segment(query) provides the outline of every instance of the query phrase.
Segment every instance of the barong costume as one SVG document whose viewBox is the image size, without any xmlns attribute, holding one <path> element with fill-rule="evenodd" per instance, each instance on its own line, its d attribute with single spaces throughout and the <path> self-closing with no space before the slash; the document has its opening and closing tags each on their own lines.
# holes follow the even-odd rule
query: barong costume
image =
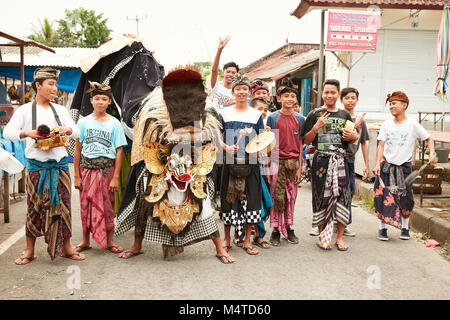
<svg viewBox="0 0 450 320">
<path fill-rule="evenodd" d="M 206 95 L 199 70 L 189 65 L 184 68 L 177 68 L 164 77 L 161 87 L 157 88 L 145 98 L 134 128 L 134 137 L 131 160 L 131 165 L 122 202 L 115 222 L 115 235 L 120 235 L 135 226 L 135 237 L 162 244 L 164 257 L 177 254 L 183 251 L 183 247 L 213 237 L 220 237 L 207 192 L 210 187 L 208 176 L 211 172 L 216 159 L 216 149 L 214 140 L 220 132 L 220 124 L 217 113 L 212 106 L 206 106 Z"/>
<path fill-rule="evenodd" d="M 351 194 L 348 173 L 348 160 L 346 157 L 346 151 L 348 147 L 348 142 L 342 140 L 342 130 L 346 121 L 352 121 L 350 114 L 344 110 L 337 110 L 339 111 L 329 113 L 325 126 L 319 129 L 312 144 L 316 149 L 313 159 L 312 168 L 312 185 L 313 227 L 324 226 L 323 230 L 319 236 L 319 242 L 325 247 L 330 247 L 333 230 L 333 222 L 336 220 L 346 226 L 349 222 L 350 218 Z M 308 115 L 302 130 L 302 136 L 309 132 L 314 126 L 321 114 L 327 112 L 326 108 L 322 107 L 311 111 Z"/>
<path fill-rule="evenodd" d="M 270 190 L 271 195 L 274 205 L 270 210 L 270 224 L 271 228 L 278 228 L 285 238 L 288 238 L 287 231 L 293 224 L 294 209 L 298 190 L 298 185 L 294 183 L 295 175 L 299 167 L 299 157 L 302 151 L 302 143 L 303 137 L 301 133 L 305 120 L 303 116 L 296 112 L 291 115 L 283 115 L 280 111 L 276 111 L 269 116 L 267 124 L 275 133 L 277 138 L 277 143 L 272 153 L 275 157 L 271 156 L 270 171 L 272 175 Z"/>
<path fill-rule="evenodd" d="M 80 167 L 80 173 L 82 181 L 82 189 L 80 193 L 80 210 L 83 232 L 91 232 L 94 240 L 101 246 L 104 251 L 107 247 L 107 232 L 114 228 L 114 192 L 109 191 L 109 186 L 113 177 L 115 168 L 116 149 L 128 145 L 124 132 L 120 123 L 117 119 L 111 116 L 110 119 L 104 122 L 97 121 L 92 114 L 79 120 L 77 124 L 80 129 L 80 136 L 79 140 L 82 145 Z M 92 83 L 94 89 L 90 91 L 91 96 L 99 94 L 113 97 L 109 88 L 104 89 L 95 89 L 95 83 Z"/>
<path fill-rule="evenodd" d="M 25 141 L 25 155 L 28 160 L 26 180 L 27 200 L 26 237 L 36 237 L 44 236 L 48 245 L 47 250 L 52 260 L 61 255 L 64 240 L 71 237 L 72 232 L 71 219 L 71 182 L 67 158 L 67 152 L 64 146 L 54 147 L 44 151 L 37 147 L 34 139 L 27 137 Z M 71 138 L 79 138 L 79 130 L 63 106 L 51 103 L 50 108 L 45 108 L 33 101 L 19 107 L 12 116 L 4 130 L 4 138 L 10 140 L 20 140 L 20 132 L 33 130 L 42 125 L 52 128 L 59 126 L 72 128 Z M 42 68 L 35 71 L 34 80 L 58 79 L 59 71 L 51 68 Z"/>
<path fill-rule="evenodd" d="M 400 124 L 396 124 L 392 118 L 382 123 L 377 140 L 385 141 L 384 151 L 382 160 L 380 164 L 380 176 L 376 178 L 374 185 L 374 201 L 375 211 L 379 219 L 383 222 L 400 229 L 402 228 L 402 218 L 409 219 L 414 206 L 414 198 L 411 184 L 407 185 L 403 183 L 406 177 L 412 170 L 412 157 L 414 150 L 416 139 L 427 140 L 430 136 L 427 131 L 416 121 L 411 119 L 407 119 Z M 402 101 L 409 104 L 409 99 L 403 92 L 397 91 L 387 97 L 387 101 Z M 390 191 L 382 187 L 379 179 L 381 179 L 386 187 L 389 186 Z"/>
<path fill-rule="evenodd" d="M 245 147 L 254 136 L 259 133 L 264 131 L 264 126 L 261 112 L 255 109 L 250 107 L 244 112 L 238 112 L 234 105 L 223 109 L 220 115 L 224 143 L 228 145 L 233 145 L 237 143 L 239 149 L 236 154 L 232 155 L 224 152 L 224 156 L 225 162 L 222 169 L 221 200 L 222 217 L 226 226 L 235 226 L 238 237 L 242 240 L 244 237 L 245 224 L 254 225 L 258 225 L 261 220 L 262 190 L 260 168 L 256 155 L 250 155 L 245 151 Z M 250 88 L 250 83 L 248 79 L 238 74 L 233 81 L 232 88 L 238 85 L 246 85 Z"/>
</svg>

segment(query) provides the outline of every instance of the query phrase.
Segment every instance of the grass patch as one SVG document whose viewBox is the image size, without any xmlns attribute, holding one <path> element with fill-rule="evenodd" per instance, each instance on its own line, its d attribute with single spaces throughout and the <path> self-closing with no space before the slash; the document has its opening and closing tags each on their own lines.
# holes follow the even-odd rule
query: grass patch
<svg viewBox="0 0 450 320">
<path fill-rule="evenodd" d="M 370 210 L 374 209 L 374 201 L 373 197 L 372 199 L 369 199 L 366 195 L 363 200 L 366 205 L 370 208 Z"/>
<path fill-rule="evenodd" d="M 449 258 L 450 256 L 450 243 L 445 243 L 445 245 L 444 245 L 442 250 L 444 254 L 448 256 Z"/>
</svg>

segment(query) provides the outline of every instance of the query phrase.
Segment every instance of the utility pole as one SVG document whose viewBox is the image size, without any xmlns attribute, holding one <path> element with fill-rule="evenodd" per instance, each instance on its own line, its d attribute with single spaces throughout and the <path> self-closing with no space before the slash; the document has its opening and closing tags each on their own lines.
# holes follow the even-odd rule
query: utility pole
<svg viewBox="0 0 450 320">
<path fill-rule="evenodd" d="M 139 20 L 145 20 L 147 19 L 147 15 L 146 13 L 145 17 L 141 18 L 143 17 L 138 17 L 137 14 L 135 18 L 129 18 L 127 15 L 127 20 L 135 20 L 136 22 L 137 37 L 139 37 Z"/>
</svg>

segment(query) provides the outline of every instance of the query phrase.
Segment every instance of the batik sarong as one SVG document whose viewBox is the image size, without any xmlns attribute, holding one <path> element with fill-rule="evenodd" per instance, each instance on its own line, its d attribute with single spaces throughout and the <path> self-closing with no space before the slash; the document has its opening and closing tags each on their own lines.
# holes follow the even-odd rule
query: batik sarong
<svg viewBox="0 0 450 320">
<path fill-rule="evenodd" d="M 92 238 L 101 246 L 104 251 L 107 247 L 107 232 L 113 230 L 114 226 L 114 192 L 109 191 L 109 187 L 114 174 L 114 166 L 108 166 L 102 169 L 91 169 L 81 166 L 80 170 L 82 182 L 82 190 L 80 193 L 80 210 L 83 232 L 88 232 L 92 233 Z"/>
<path fill-rule="evenodd" d="M 374 201 L 375 211 L 379 219 L 388 224 L 400 229 L 402 226 L 401 218 L 409 218 L 414 207 L 414 200 L 412 188 L 412 185 L 407 185 L 402 188 L 402 183 L 404 179 L 412 170 L 411 162 L 407 162 L 398 167 L 385 161 L 380 162 L 380 177 L 386 187 L 398 186 L 388 190 L 382 187 L 378 177 L 376 179 L 374 185 Z"/>
<path fill-rule="evenodd" d="M 350 216 L 351 197 L 350 186 L 348 176 L 348 163 L 345 157 L 345 151 L 339 148 L 337 151 L 315 152 L 312 165 L 312 173 L 313 227 L 325 226 L 319 236 L 319 240 L 325 247 L 329 247 L 331 243 L 333 225 L 334 219 L 346 226 L 349 222 Z"/>
<path fill-rule="evenodd" d="M 287 240 L 287 229 L 293 225 L 293 220 L 294 210 L 298 189 L 298 185 L 294 183 L 295 172 L 298 168 L 298 163 L 297 159 L 287 159 L 285 160 L 280 160 L 280 164 L 276 162 L 271 162 L 270 169 L 272 173 L 272 181 L 270 191 L 274 204 L 274 205 L 270 210 L 270 224 L 271 228 L 277 228 Z M 292 169 L 290 174 L 286 172 L 288 170 L 286 160 L 291 160 Z M 279 176 L 281 170 L 284 170 L 281 173 L 283 177 Z M 281 189 L 282 194 L 281 195 L 278 189 Z M 278 203 L 283 202 L 282 205 Z"/>
<path fill-rule="evenodd" d="M 28 208 L 26 226 L 26 237 L 36 237 L 44 236 L 47 244 L 47 250 L 52 260 L 62 255 L 64 240 L 71 237 L 71 182 L 67 159 L 63 158 L 58 164 L 55 160 L 50 160 L 46 162 L 42 162 L 34 160 L 28 160 L 26 180 L 27 200 L 27 206 Z"/>
</svg>

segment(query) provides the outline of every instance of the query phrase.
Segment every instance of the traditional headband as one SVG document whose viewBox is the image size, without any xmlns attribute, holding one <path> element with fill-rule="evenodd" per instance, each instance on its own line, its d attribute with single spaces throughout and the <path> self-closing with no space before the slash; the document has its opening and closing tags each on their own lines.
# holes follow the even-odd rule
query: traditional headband
<svg viewBox="0 0 450 320">
<path fill-rule="evenodd" d="M 101 84 L 97 82 L 94 82 L 88 81 L 90 85 L 90 88 L 85 92 L 88 94 L 90 93 L 92 97 L 96 95 L 105 95 L 111 98 L 113 97 L 112 93 L 111 88 L 110 86 L 104 86 Z"/>
<path fill-rule="evenodd" d="M 260 80 L 257 80 L 252 83 L 251 84 L 251 88 L 252 94 L 259 90 L 267 90 L 265 91 L 269 92 L 269 90 L 268 86 L 264 84 L 265 83 Z"/>
<path fill-rule="evenodd" d="M 41 80 L 50 79 L 54 79 L 58 80 L 60 72 L 61 71 L 52 68 L 46 67 L 44 68 L 39 68 L 35 70 L 34 75 L 34 81 Z"/>
<path fill-rule="evenodd" d="M 387 97 L 386 102 L 399 101 L 405 102 L 407 105 L 408 107 L 409 103 L 409 99 L 407 95 L 401 91 L 396 91 L 391 94 L 388 94 Z"/>
<path fill-rule="evenodd" d="M 236 86 L 239 85 L 246 85 L 251 91 L 251 86 L 250 81 L 248 78 L 243 76 L 238 73 L 237 73 L 234 78 L 232 84 L 232 92 Z"/>
</svg>

